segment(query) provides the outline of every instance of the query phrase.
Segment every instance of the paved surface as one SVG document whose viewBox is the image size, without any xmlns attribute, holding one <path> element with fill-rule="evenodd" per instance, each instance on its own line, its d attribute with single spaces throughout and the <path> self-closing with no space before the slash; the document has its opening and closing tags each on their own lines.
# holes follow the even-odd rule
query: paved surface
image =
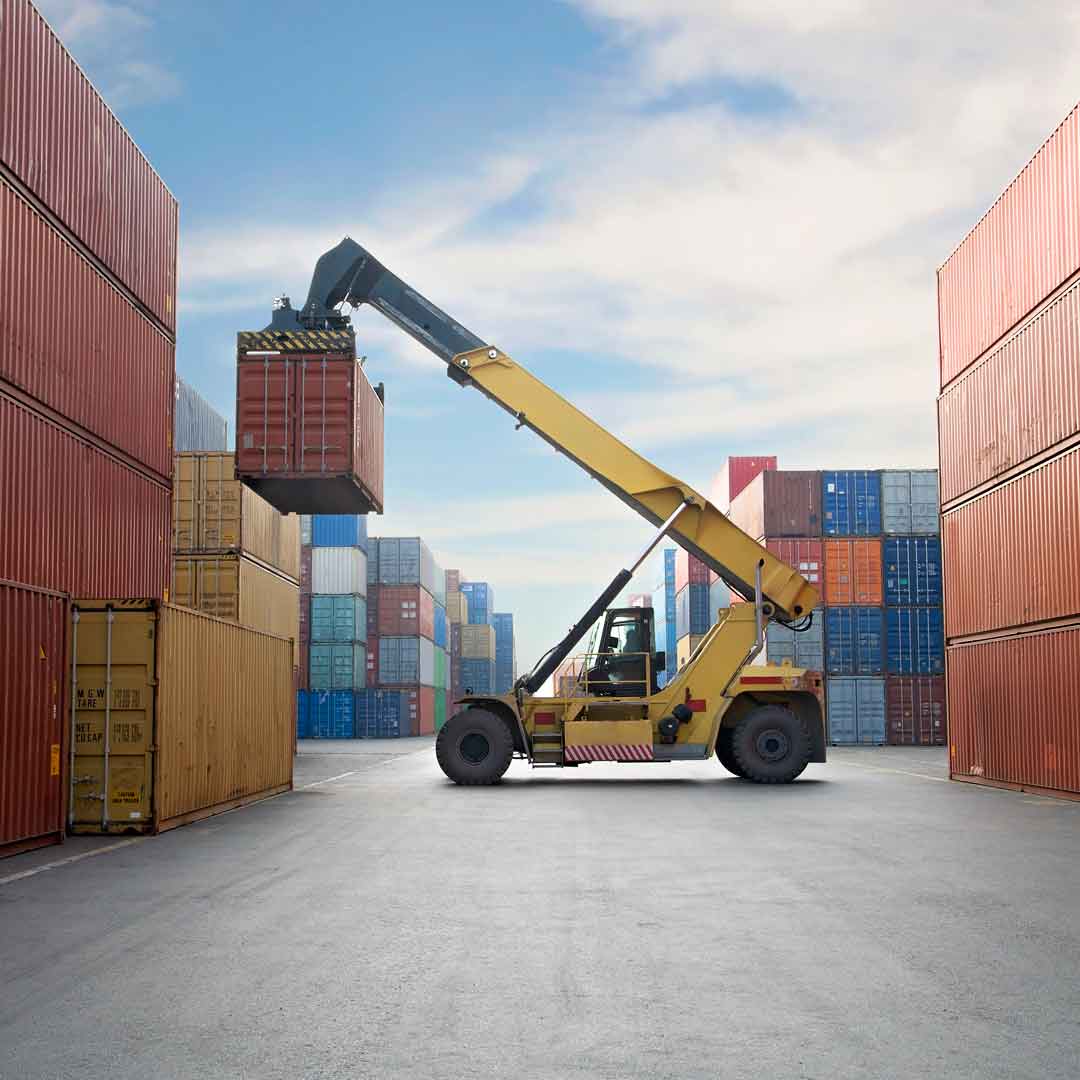
<svg viewBox="0 0 1080 1080">
<path fill-rule="evenodd" d="M 498 789 L 458 789 L 441 779 L 427 739 L 401 743 L 304 744 L 295 793 L 120 848 L 74 844 L 1 862 L 0 883 L 0 1076 L 65 1078 L 462 1077 L 534 1078 L 1075 1078 L 1080 1067 L 1080 805 L 946 782 L 943 751 L 840 750 L 795 786 L 766 790 L 729 777 L 715 762 L 666 766 L 615 765 L 533 773 L 517 762 Z"/>
</svg>

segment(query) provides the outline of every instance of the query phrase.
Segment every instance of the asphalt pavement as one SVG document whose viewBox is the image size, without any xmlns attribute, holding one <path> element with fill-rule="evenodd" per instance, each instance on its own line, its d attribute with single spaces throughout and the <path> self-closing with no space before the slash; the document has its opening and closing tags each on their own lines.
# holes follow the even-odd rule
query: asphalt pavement
<svg viewBox="0 0 1080 1080">
<path fill-rule="evenodd" d="M 762 788 L 728 776 L 717 763 L 600 766 L 534 772 L 516 761 L 499 788 L 463 790 L 443 780 L 429 741 L 302 743 L 294 792 L 152 839 L 84 839 L 0 862 L 0 1078 L 13 1078 L 522 1078 L 945 1078 L 1073 1079 L 1080 1068 L 1080 804 L 948 782 L 944 750 L 838 749 L 791 787 Z"/>
</svg>

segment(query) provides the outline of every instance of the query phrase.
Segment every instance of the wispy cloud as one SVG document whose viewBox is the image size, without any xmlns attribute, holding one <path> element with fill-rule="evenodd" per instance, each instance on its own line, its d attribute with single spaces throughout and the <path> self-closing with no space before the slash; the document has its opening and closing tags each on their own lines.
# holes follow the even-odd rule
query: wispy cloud
<svg viewBox="0 0 1080 1080">
<path fill-rule="evenodd" d="M 100 91 L 112 107 L 120 109 L 130 106 L 154 104 L 174 98 L 182 91 L 182 83 L 174 73 L 148 55 L 149 40 L 153 25 L 153 4 L 114 3 L 109 0 L 38 0 L 37 5 L 65 44 L 87 69 L 92 69 Z"/>
</svg>

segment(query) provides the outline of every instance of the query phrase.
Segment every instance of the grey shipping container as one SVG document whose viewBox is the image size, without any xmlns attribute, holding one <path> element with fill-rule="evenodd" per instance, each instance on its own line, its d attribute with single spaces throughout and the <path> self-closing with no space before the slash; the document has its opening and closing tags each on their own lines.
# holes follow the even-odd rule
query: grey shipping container
<svg viewBox="0 0 1080 1080">
<path fill-rule="evenodd" d="M 940 532 L 938 470 L 887 470 L 882 473 L 882 516 L 883 532 L 890 535 L 935 534 Z"/>
<path fill-rule="evenodd" d="M 300 515 L 300 530 L 301 544 L 304 546 L 311 546 L 312 542 L 312 515 Z M 369 570 L 369 582 L 370 580 L 370 568 Z"/>
<path fill-rule="evenodd" d="M 177 376 L 175 385 L 174 436 L 174 452 L 214 451 L 227 452 L 227 420 L 219 413 L 189 384 Z"/>
<path fill-rule="evenodd" d="M 381 585 L 421 584 L 430 595 L 435 595 L 435 564 L 430 548 L 419 538 L 380 538 L 378 545 L 378 558 L 377 581 Z"/>
<path fill-rule="evenodd" d="M 435 672 L 434 643 L 427 639 L 413 636 L 403 637 L 380 637 L 378 644 L 378 681 L 380 685 L 416 685 L 433 686 Z"/>
<path fill-rule="evenodd" d="M 829 741 L 834 745 L 881 745 L 885 743 L 886 727 L 885 679 L 877 677 L 835 677 L 826 679 L 826 689 Z"/>
<path fill-rule="evenodd" d="M 768 624 L 766 639 L 767 645 L 766 650 L 768 662 L 776 665 L 787 661 L 798 667 L 819 671 L 824 671 L 824 633 L 825 613 L 823 608 L 816 608 L 810 628 L 803 632 L 797 632 L 774 621 Z"/>
</svg>

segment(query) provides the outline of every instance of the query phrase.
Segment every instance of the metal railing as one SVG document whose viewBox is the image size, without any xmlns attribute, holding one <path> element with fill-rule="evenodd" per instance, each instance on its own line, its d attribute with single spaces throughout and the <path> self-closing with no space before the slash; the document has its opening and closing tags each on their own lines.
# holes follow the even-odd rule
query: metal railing
<svg viewBox="0 0 1080 1080">
<path fill-rule="evenodd" d="M 564 693 L 564 686 L 557 684 L 554 688 L 556 697 L 591 697 L 604 696 L 623 697 L 627 696 L 646 697 L 652 692 L 652 655 L 647 652 L 619 653 L 609 652 L 590 652 L 571 657 L 567 662 L 575 669 L 569 674 L 556 674 L 556 679 L 574 679 L 573 685 L 568 687 L 569 693 Z M 644 678 L 590 679 L 590 674 L 598 670 L 610 670 L 611 666 L 635 668 L 644 659 Z M 640 688 L 640 693 L 622 692 L 622 688 Z M 598 693 L 596 687 L 603 687 L 603 693 Z"/>
</svg>

